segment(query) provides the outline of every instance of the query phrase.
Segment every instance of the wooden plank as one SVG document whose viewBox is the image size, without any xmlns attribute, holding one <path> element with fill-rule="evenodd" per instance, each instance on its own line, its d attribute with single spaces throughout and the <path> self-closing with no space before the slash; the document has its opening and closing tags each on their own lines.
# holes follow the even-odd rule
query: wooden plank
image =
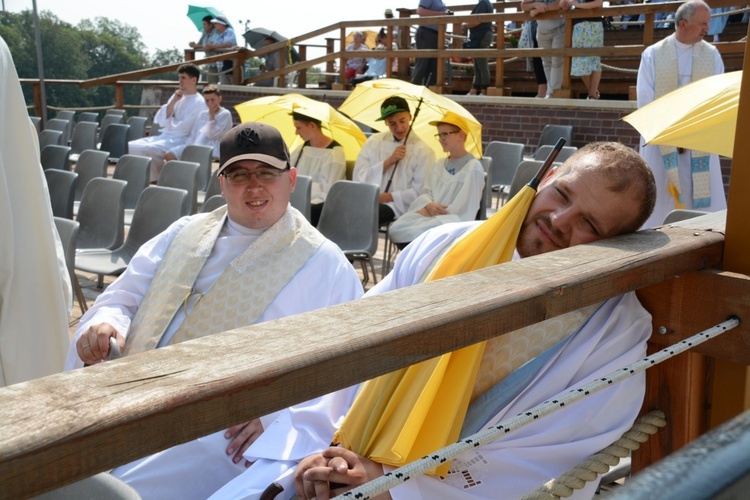
<svg viewBox="0 0 750 500">
<path fill-rule="evenodd" d="M 750 149 L 746 148 L 744 142 L 750 135 L 750 73 L 743 74 L 738 109 L 735 136 L 735 143 L 728 202 L 729 208 L 727 219 L 727 245 L 725 249 L 725 269 L 750 275 L 750 220 L 747 216 L 750 211 L 750 199 L 747 195 L 750 185 Z M 750 47 L 746 47 L 745 60 L 750 56 Z M 747 32 L 750 34 L 750 24 Z"/>
<path fill-rule="evenodd" d="M 652 437 L 632 454 L 632 472 L 636 473 L 680 448 L 703 433 L 707 427 L 707 360 L 705 356 L 688 352 L 670 359 L 646 371 L 646 394 L 641 413 L 645 414 L 654 409 L 662 410 L 666 414 L 667 427 L 659 431 L 656 438 Z M 649 343 L 649 354 L 659 351 L 663 347 Z"/>
<path fill-rule="evenodd" d="M 671 345 L 725 320 L 732 315 L 739 317 L 741 321 L 740 326 L 710 342 L 704 343 L 692 350 L 694 352 L 750 366 L 750 277 L 734 273 L 709 270 L 686 274 L 663 283 L 651 286 L 638 291 L 639 298 L 643 304 L 651 313 L 654 319 L 655 331 L 651 341 L 655 346 L 660 347 Z"/>
<path fill-rule="evenodd" d="M 750 277 L 713 270 L 686 273 L 669 281 L 638 290 L 638 297 L 653 316 L 654 332 L 649 343 L 649 352 L 654 352 L 680 341 L 722 321 L 731 315 L 738 316 L 741 321 L 740 326 L 713 340 L 647 371 L 647 390 L 643 408 L 644 413 L 656 408 L 664 411 L 669 425 L 633 455 L 632 467 L 635 472 L 681 448 L 709 429 L 711 409 L 715 402 L 711 381 L 717 361 L 709 356 L 750 365 Z"/>
<path fill-rule="evenodd" d="M 724 240 L 719 232 L 667 227 L 543 255 L 310 313 L 227 332 L 79 370 L 0 389 L 0 417 L 5 424 L 0 430 L 0 481 L 9 496 L 26 496 L 74 481 L 165 448 L 348 385 L 605 299 L 611 296 L 657 283 L 677 275 L 718 264 Z M 723 229 L 721 216 L 703 217 L 706 228 Z"/>
<path fill-rule="evenodd" d="M 747 194 L 750 184 L 750 174 L 747 169 L 750 165 L 750 152 L 744 143 L 750 133 L 750 73 L 743 73 L 740 96 L 738 104 L 734 152 L 731 172 L 728 205 L 727 225 L 724 270 L 750 275 L 750 221 L 747 216 L 750 204 Z M 716 363 L 715 376 L 713 382 L 713 391 L 715 395 L 710 422 L 712 426 L 719 425 L 750 407 L 748 379 L 750 372 L 743 366 L 719 359 Z M 750 48 L 746 47 L 745 60 L 750 56 Z"/>
</svg>

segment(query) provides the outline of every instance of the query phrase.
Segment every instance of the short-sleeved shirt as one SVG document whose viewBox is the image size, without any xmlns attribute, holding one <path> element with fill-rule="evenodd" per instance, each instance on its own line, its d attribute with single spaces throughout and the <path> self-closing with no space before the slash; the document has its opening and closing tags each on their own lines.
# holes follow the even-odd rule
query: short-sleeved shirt
<svg viewBox="0 0 750 500">
<path fill-rule="evenodd" d="M 418 6 L 425 9 L 435 11 L 447 11 L 446 7 L 442 0 L 420 0 Z M 423 25 L 422 27 L 430 30 L 437 31 L 437 25 Z"/>
<path fill-rule="evenodd" d="M 486 33 L 492 30 L 492 23 L 488 22 L 486 23 L 482 23 L 477 26 L 470 29 L 469 39 L 477 44 L 477 46 Z M 479 1 L 470 14 L 480 14 L 493 13 L 494 10 L 492 5 L 489 0 L 479 0 Z"/>
</svg>

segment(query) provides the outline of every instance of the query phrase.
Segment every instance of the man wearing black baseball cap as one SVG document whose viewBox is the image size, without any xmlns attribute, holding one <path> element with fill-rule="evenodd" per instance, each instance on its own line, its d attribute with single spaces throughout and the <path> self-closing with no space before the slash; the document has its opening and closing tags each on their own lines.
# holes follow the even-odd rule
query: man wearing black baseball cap
<svg viewBox="0 0 750 500">
<path fill-rule="evenodd" d="M 426 175 L 426 170 L 435 162 L 435 155 L 431 148 L 415 134 L 411 134 L 406 138 L 412 118 L 408 103 L 405 99 L 399 96 L 391 96 L 381 103 L 381 116 L 377 119 L 385 122 L 389 130 L 372 135 L 363 146 L 357 158 L 353 172 L 353 181 L 380 185 L 380 197 L 379 222 L 383 224 L 391 222 L 407 211 L 409 206 L 421 193 Z"/>
<path fill-rule="evenodd" d="M 217 173 L 227 205 L 209 213 L 183 217 L 146 244 L 134 256 L 124 274 L 105 291 L 81 320 L 68 359 L 67 369 L 108 359 L 110 338 L 115 338 L 125 356 L 215 333 L 304 312 L 359 298 L 364 293 L 354 269 L 337 246 L 323 237 L 289 202 L 296 181 L 296 170 L 290 167 L 288 150 L 278 129 L 264 123 L 244 123 L 227 132 L 220 143 L 220 166 Z M 135 487 L 144 498 L 204 498 L 247 468 L 242 453 L 276 420 L 277 414 L 234 426 L 230 429 L 180 445 L 115 469 L 113 474 Z M 300 418 L 321 402 L 320 398 L 294 408 Z M 329 422 L 330 432 L 318 445 L 326 446 L 333 434 L 335 422 Z"/>
</svg>

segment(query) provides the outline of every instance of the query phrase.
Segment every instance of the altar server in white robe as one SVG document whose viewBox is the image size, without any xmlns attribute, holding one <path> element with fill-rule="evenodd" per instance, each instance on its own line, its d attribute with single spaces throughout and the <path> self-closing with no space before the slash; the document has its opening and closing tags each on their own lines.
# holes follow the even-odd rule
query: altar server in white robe
<svg viewBox="0 0 750 500">
<path fill-rule="evenodd" d="M 723 62 L 717 48 L 704 41 L 711 15 L 709 6 L 701 0 L 692 0 L 681 5 L 675 15 L 675 33 L 648 48 L 643 52 L 637 78 L 637 102 L 639 108 L 680 87 L 703 78 L 724 72 Z M 651 216 L 644 225 L 644 229 L 661 225 L 668 213 L 677 208 L 682 208 L 713 212 L 726 209 L 726 198 L 719 159 L 717 155 L 686 149 L 654 145 L 644 145 L 644 140 L 641 136 L 641 154 L 653 170 L 657 186 L 657 203 Z M 678 206 L 676 196 L 680 199 L 682 207 Z"/>
<path fill-rule="evenodd" d="M 428 229 L 447 223 L 475 220 L 478 212 L 484 185 L 484 170 L 479 160 L 469 153 L 465 147 L 467 124 L 463 118 L 452 112 L 448 112 L 438 121 L 429 122 L 437 129 L 436 137 L 449 157 L 439 159 L 431 169 L 421 194 L 409 207 L 407 212 L 396 220 L 389 229 L 390 238 L 395 243 L 403 247 Z"/>
<path fill-rule="evenodd" d="M 62 371 L 69 345 L 68 318 L 71 306 L 72 292 L 62 247 L 54 225 L 48 190 L 40 162 L 37 134 L 30 120 L 14 63 L 6 42 L 0 37 L 0 101 L 3 107 L 0 116 L 0 248 L 0 387 L 30 380 Z"/>
<path fill-rule="evenodd" d="M 651 328 L 650 314 L 643 309 L 633 292 L 512 333 L 509 352 L 496 349 L 503 344 L 497 338 L 487 344 L 461 434 L 465 436 L 517 414 L 606 373 L 644 357 Z M 496 441 L 455 459 L 445 480 L 429 475 L 414 477 L 389 492 L 393 499 L 435 498 L 519 498 L 616 440 L 632 423 L 639 412 L 645 389 L 644 375 L 640 374 L 531 424 Z M 583 148 L 545 179 L 524 221 L 516 243 L 517 258 L 531 258 L 539 254 L 633 231 L 640 227 L 653 209 L 655 194 L 653 177 L 644 161 L 631 149 L 616 143 L 596 143 Z M 326 498 L 329 480 L 335 495 L 393 469 L 340 447 L 331 447 L 302 461 L 295 473 L 296 493 L 303 498 Z M 435 261 L 456 241 L 481 223 L 473 222 L 442 225 L 423 234 L 400 254 L 393 272 L 367 294 L 373 295 L 421 282 Z M 532 351 L 525 355 L 528 362 L 497 382 L 495 378 L 517 346 L 529 343 Z M 535 340 L 552 334 L 561 339 L 541 354 Z M 592 483 L 576 494 L 576 498 L 592 497 L 596 484 Z M 240 498 L 229 494 L 223 498 Z M 291 495 L 286 486 L 283 494 Z"/>
<path fill-rule="evenodd" d="M 346 179 L 346 161 L 344 149 L 339 143 L 324 134 L 321 129 L 322 125 L 321 121 L 298 112 L 291 113 L 296 134 L 302 138 L 303 144 L 291 152 L 291 163 L 297 170 L 299 175 L 304 175 L 312 178 L 311 189 L 311 223 L 316 227 L 319 220 L 326 197 L 331 186 L 337 181 Z"/>
<path fill-rule="evenodd" d="M 165 105 L 161 107 L 154 117 L 154 122 L 160 126 L 160 134 L 135 140 L 128 143 L 128 153 L 152 158 L 150 176 L 150 181 L 156 184 L 164 164 L 164 158 L 169 150 L 183 144 L 187 140 L 200 113 L 207 109 L 203 96 L 198 91 L 197 87 L 200 75 L 199 69 L 194 64 L 184 64 L 178 68 L 179 87 Z"/>
<path fill-rule="evenodd" d="M 374 184 L 380 187 L 379 202 L 379 223 L 384 224 L 393 221 L 405 213 L 410 205 L 421 193 L 429 168 L 435 163 L 435 156 L 431 148 L 414 133 L 409 133 L 412 117 L 407 101 L 399 96 L 393 96 L 384 100 L 381 106 L 381 116 L 377 119 L 384 121 L 389 130 L 371 135 L 363 146 L 357 158 L 352 176 L 353 181 Z"/>
<path fill-rule="evenodd" d="M 164 161 L 179 160 L 187 145 L 197 145 L 210 146 L 212 150 L 212 159 L 219 159 L 220 149 L 220 142 L 225 133 L 232 129 L 232 117 L 230 111 L 221 106 L 222 99 L 221 90 L 213 84 L 209 84 L 204 87 L 202 94 L 207 110 L 201 112 L 195 122 L 189 137 L 181 144 L 171 149 L 165 154 Z"/>
<path fill-rule="evenodd" d="M 213 212 L 182 218 L 140 248 L 123 275 L 110 285 L 81 320 L 68 360 L 68 369 L 100 362 L 108 358 L 110 337 L 114 337 L 127 355 L 243 326 L 296 314 L 359 298 L 363 291 L 354 269 L 336 245 L 327 240 L 288 203 L 296 181 L 296 171 L 290 167 L 288 151 L 278 130 L 261 123 L 246 123 L 232 129 L 222 140 L 220 166 L 217 172 L 227 205 Z M 310 421 L 316 424 L 316 436 L 290 452 L 294 461 L 330 443 L 337 419 L 322 417 L 317 407 L 349 403 L 353 391 L 344 391 L 300 404 L 295 413 L 279 412 L 167 450 L 115 469 L 113 474 L 135 487 L 144 498 L 203 498 L 247 468 L 241 454 L 278 417 L 303 436 Z M 295 332 L 289 332 L 291 343 Z"/>
</svg>

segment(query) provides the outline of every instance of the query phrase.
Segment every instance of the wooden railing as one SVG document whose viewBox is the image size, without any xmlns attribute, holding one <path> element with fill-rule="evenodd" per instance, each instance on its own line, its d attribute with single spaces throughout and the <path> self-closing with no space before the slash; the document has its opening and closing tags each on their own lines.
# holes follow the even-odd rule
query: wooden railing
<svg viewBox="0 0 750 500">
<path fill-rule="evenodd" d="M 520 1 L 494 2 L 496 13 L 479 15 L 459 15 L 471 10 L 474 5 L 458 5 L 449 7 L 457 14 L 450 16 L 423 18 L 416 17 L 416 9 L 398 9 L 399 18 L 338 22 L 299 36 L 255 50 L 240 48 L 209 57 L 196 59 L 196 51 L 192 49 L 185 50 L 185 60 L 200 65 L 226 60 L 234 60 L 232 76 L 234 84 L 251 84 L 265 79 L 279 77 L 279 86 L 285 87 L 291 71 L 298 74 L 297 87 L 304 88 L 307 82 L 307 70 L 314 66 L 325 66 L 328 85 L 340 89 L 348 87 L 343 83 L 333 84 L 334 63 L 338 62 L 338 82 L 345 82 L 344 72 L 347 57 L 363 57 L 362 52 L 352 53 L 345 51 L 345 36 L 354 29 L 385 27 L 387 35 L 386 47 L 391 47 L 394 30 L 398 29 L 400 50 L 379 50 L 376 56 L 386 58 L 387 75 L 409 80 L 411 59 L 426 56 L 437 58 L 437 82 L 445 82 L 447 70 L 445 60 L 451 58 L 486 57 L 495 63 L 495 80 L 487 92 L 492 95 L 506 95 L 510 92 L 505 74 L 505 61 L 510 58 L 550 56 L 562 56 L 564 60 L 562 88 L 555 95 L 559 97 L 571 97 L 570 63 L 573 56 L 598 55 L 604 57 L 639 57 L 642 51 L 655 41 L 654 14 L 674 12 L 682 2 L 674 2 L 621 6 L 582 11 L 578 10 L 558 12 L 541 15 L 539 19 L 561 16 L 567 20 L 584 17 L 646 15 L 642 30 L 642 43 L 636 45 L 608 46 L 597 48 L 571 48 L 572 22 L 566 22 L 565 47 L 558 49 L 523 49 L 507 47 L 502 43 L 487 49 L 462 49 L 462 39 L 453 35 L 465 36 L 460 27 L 462 22 L 479 20 L 496 23 L 499 39 L 506 22 L 521 23 L 529 18 L 526 13 L 520 12 Z M 124 108 L 124 85 L 135 79 L 174 71 L 180 64 L 174 64 L 78 82 L 82 88 L 103 85 L 115 85 L 115 107 Z M 429 51 L 406 48 L 411 42 L 410 30 L 424 24 L 436 24 L 438 28 L 438 47 L 449 47 Z M 280 68 L 245 80 L 244 74 L 245 61 L 251 57 L 263 57 L 278 51 Z M 716 43 L 718 50 L 724 55 L 742 56 L 745 50 L 746 41 Z M 322 47 L 315 40 L 337 32 L 337 37 L 326 38 L 325 53 L 318 57 L 311 57 L 311 49 Z M 290 47 L 295 47 L 301 56 L 301 62 L 288 64 L 287 53 Z M 733 6 L 734 0 L 710 0 L 711 7 Z M 38 86 L 35 82 L 35 107 L 41 116 Z M 48 79 L 47 84 L 71 84 L 77 82 Z M 451 91 L 449 87 L 439 84 L 432 88 L 437 92 Z M 394 75 L 391 70 L 393 58 L 398 60 L 398 73 Z M 519 11 L 510 13 L 511 8 Z"/>
<path fill-rule="evenodd" d="M 532 324 L 632 290 L 647 292 L 649 288 L 690 278 L 696 285 L 721 282 L 748 296 L 750 279 L 704 271 L 720 264 L 723 250 L 723 213 L 694 220 L 688 227 L 668 227 L 572 248 L 321 310 L 239 329 L 93 366 L 0 389 L 0 483 L 5 497 L 26 497 L 75 481 L 179 443 L 394 370 Z M 750 340 L 748 309 L 739 308 L 730 298 L 718 293 L 701 296 L 702 321 L 721 322 L 729 310 L 743 321 L 738 332 L 705 345 L 706 353 L 732 352 L 735 358 L 750 364 L 747 347 Z M 676 331 L 693 330 L 677 318 L 668 325 Z M 675 297 L 650 294 L 651 299 L 666 304 Z"/>
<path fill-rule="evenodd" d="M 398 29 L 400 50 L 378 50 L 377 56 L 386 58 L 387 75 L 407 79 L 409 75 L 410 59 L 426 56 L 437 58 L 436 82 L 444 82 L 446 73 L 445 59 L 459 57 L 467 58 L 480 57 L 492 59 L 496 62 L 494 87 L 490 90 L 491 94 L 502 95 L 505 87 L 504 59 L 519 57 L 562 56 L 564 60 L 562 89 L 555 94 L 561 97 L 569 97 L 571 88 L 570 67 L 572 57 L 594 55 L 606 57 L 639 57 L 643 50 L 654 42 L 654 14 L 674 12 L 682 2 L 675 2 L 609 7 L 591 10 L 572 10 L 539 15 L 538 19 L 562 17 L 569 21 L 577 18 L 646 15 L 642 31 L 642 44 L 636 45 L 593 48 L 571 48 L 572 22 L 566 22 L 566 45 L 560 49 L 527 49 L 509 48 L 500 43 L 489 49 L 463 49 L 461 44 L 464 34 L 460 27 L 462 22 L 493 22 L 500 28 L 507 22 L 521 23 L 529 18 L 527 14 L 520 11 L 520 1 L 494 3 L 497 13 L 466 16 L 457 13 L 472 10 L 473 5 L 461 5 L 450 7 L 457 15 L 423 18 L 415 17 L 416 9 L 398 9 L 400 18 L 387 20 L 347 21 L 336 23 L 285 42 L 280 42 L 249 53 L 258 58 L 278 50 L 282 61 L 284 52 L 290 44 L 304 50 L 306 40 L 339 30 L 338 38 L 327 38 L 327 52 L 324 56 L 282 66 L 279 70 L 248 79 L 244 83 L 252 83 L 266 78 L 279 76 L 282 83 L 289 72 L 299 71 L 303 74 L 308 67 L 327 63 L 327 73 L 332 70 L 332 61 L 338 60 L 338 82 L 345 82 L 344 72 L 347 56 L 364 57 L 361 52 L 350 53 L 345 50 L 345 37 L 351 30 L 383 26 L 387 32 L 386 47 L 391 47 L 394 29 Z M 438 47 L 451 47 L 434 50 L 407 49 L 410 43 L 410 29 L 425 24 L 434 24 L 438 26 Z M 722 54 L 744 54 L 745 42 L 718 42 L 717 47 Z M 714 0 L 708 3 L 713 7 L 732 6 L 732 0 Z M 391 71 L 391 63 L 394 58 L 398 59 L 399 74 L 393 75 Z M 443 85 L 439 84 L 432 89 L 440 92 L 444 91 Z M 518 8 L 519 12 L 507 13 L 510 8 Z M 462 36 L 453 38 L 452 33 Z M 306 81 L 303 76 L 299 85 Z M 343 83 L 337 88 L 346 88 Z"/>
</svg>

